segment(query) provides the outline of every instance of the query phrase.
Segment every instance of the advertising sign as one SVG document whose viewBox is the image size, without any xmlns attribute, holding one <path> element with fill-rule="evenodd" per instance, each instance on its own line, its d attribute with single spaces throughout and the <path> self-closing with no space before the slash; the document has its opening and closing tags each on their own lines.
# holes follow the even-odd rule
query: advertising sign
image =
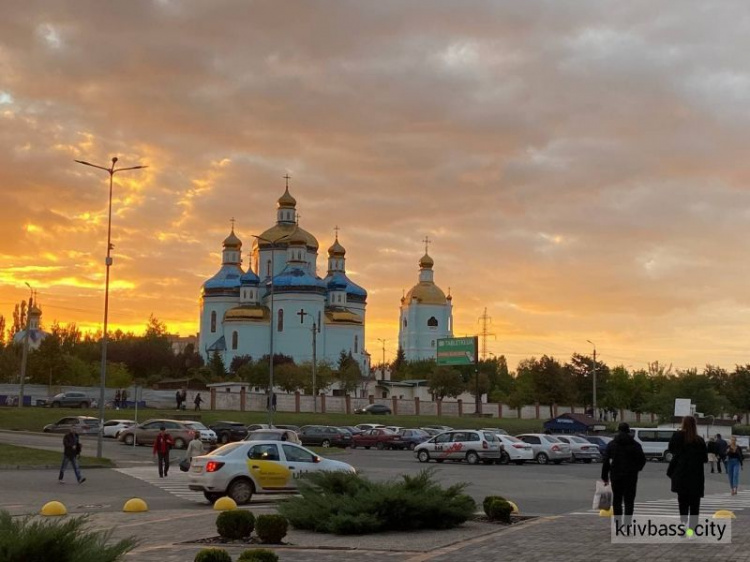
<svg viewBox="0 0 750 562">
<path fill-rule="evenodd" d="M 474 336 L 473 337 L 451 338 L 437 339 L 437 365 L 476 365 L 478 361 L 478 337 Z"/>
</svg>

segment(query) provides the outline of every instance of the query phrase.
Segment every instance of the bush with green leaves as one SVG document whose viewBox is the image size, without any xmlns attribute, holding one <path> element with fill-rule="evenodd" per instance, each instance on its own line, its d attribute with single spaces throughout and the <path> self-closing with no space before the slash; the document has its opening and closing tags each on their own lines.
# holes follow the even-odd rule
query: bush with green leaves
<svg viewBox="0 0 750 562">
<path fill-rule="evenodd" d="M 273 551 L 266 549 L 253 549 L 251 550 L 247 550 L 242 553 L 236 562 L 278 562 L 279 558 Z"/>
<path fill-rule="evenodd" d="M 231 556 L 229 554 L 226 550 L 219 548 L 205 548 L 198 552 L 194 558 L 194 562 L 232 562 Z"/>
<path fill-rule="evenodd" d="M 508 501 L 500 498 L 494 498 L 488 505 L 485 511 L 490 520 L 499 521 L 510 524 L 511 520 L 512 507 Z"/>
<path fill-rule="evenodd" d="M 492 495 L 490 496 L 486 496 L 483 502 L 483 510 L 487 517 L 490 517 L 490 513 L 489 511 L 490 505 L 493 501 L 498 500 L 507 501 L 505 497 Z"/>
<path fill-rule="evenodd" d="M 235 510 L 225 511 L 221 512 L 217 518 L 216 523 L 217 530 L 220 536 L 227 539 L 238 540 L 248 537 L 252 534 L 255 526 L 255 517 L 251 511 L 237 509 Z"/>
<path fill-rule="evenodd" d="M 98 531 L 88 529 L 88 516 L 72 518 L 39 520 L 28 518 L 13 518 L 7 511 L 0 511 L 0 561 L 48 562 L 53 560 L 57 562 L 115 562 L 123 559 L 126 553 L 136 547 L 137 541 L 132 538 L 111 542 L 111 531 Z"/>
<path fill-rule="evenodd" d="M 258 537 L 263 543 L 272 544 L 279 544 L 286 535 L 288 530 L 288 524 L 287 520 L 284 516 L 275 514 L 265 514 L 258 517 L 256 523 L 255 530 Z"/>
<path fill-rule="evenodd" d="M 387 482 L 373 482 L 357 474 L 341 472 L 324 472 L 312 473 L 299 482 L 300 495 L 287 500 L 279 506 L 279 512 L 286 517 L 295 528 L 335 534 L 365 534 L 392 530 L 407 531 L 422 529 L 447 529 L 460 525 L 472 517 L 476 509 L 475 501 L 463 492 L 468 484 L 457 484 L 444 488 L 434 480 L 434 469 L 427 469 L 414 476 L 405 475 L 399 480 Z"/>
</svg>

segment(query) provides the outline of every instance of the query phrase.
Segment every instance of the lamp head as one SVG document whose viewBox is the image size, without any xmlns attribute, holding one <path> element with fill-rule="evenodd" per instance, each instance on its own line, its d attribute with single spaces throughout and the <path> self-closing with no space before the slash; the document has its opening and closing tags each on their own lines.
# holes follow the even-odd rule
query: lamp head
<svg viewBox="0 0 750 562">
<path fill-rule="evenodd" d="M 117 157 L 113 157 L 112 160 L 112 164 L 114 165 L 118 160 L 118 158 Z"/>
</svg>

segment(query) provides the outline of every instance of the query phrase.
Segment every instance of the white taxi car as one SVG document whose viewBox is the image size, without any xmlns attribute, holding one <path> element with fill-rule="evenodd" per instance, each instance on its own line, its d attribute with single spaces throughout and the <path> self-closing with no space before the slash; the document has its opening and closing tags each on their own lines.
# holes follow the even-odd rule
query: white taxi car
<svg viewBox="0 0 750 562">
<path fill-rule="evenodd" d="M 419 461 L 425 463 L 431 460 L 441 463 L 446 460 L 452 460 L 456 461 L 465 460 L 470 464 L 476 464 L 481 461 L 486 464 L 499 463 L 501 459 L 502 446 L 497 436 L 492 431 L 476 430 L 452 430 L 441 433 L 416 446 L 414 450 L 416 456 Z"/>
<path fill-rule="evenodd" d="M 207 500 L 212 503 L 221 497 L 228 496 L 238 504 L 247 504 L 254 494 L 267 494 L 292 493 L 296 491 L 297 481 L 309 472 L 330 471 L 356 472 L 355 468 L 343 462 L 323 458 L 303 447 L 294 443 L 275 441 L 241 441 L 227 444 L 206 455 L 193 458 L 189 473 L 189 489 L 202 492 Z"/>
</svg>

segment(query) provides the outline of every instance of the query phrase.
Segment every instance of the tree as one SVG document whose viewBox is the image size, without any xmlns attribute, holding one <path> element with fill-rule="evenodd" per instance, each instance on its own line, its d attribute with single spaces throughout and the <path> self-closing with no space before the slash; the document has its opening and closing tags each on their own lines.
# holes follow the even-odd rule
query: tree
<svg viewBox="0 0 750 562">
<path fill-rule="evenodd" d="M 534 358 L 520 362 L 518 370 L 528 372 L 532 380 L 533 392 L 537 402 L 549 405 L 550 417 L 554 416 L 553 404 L 569 404 L 574 394 L 572 381 L 569 371 L 553 358 L 545 355 L 539 361 Z"/>
<path fill-rule="evenodd" d="M 246 364 L 250 363 L 252 361 L 252 357 L 249 355 L 240 355 L 232 358 L 229 369 L 230 373 L 236 374 L 239 368 Z"/>
<path fill-rule="evenodd" d="M 465 387 L 462 375 L 458 370 L 443 366 L 435 366 L 432 372 L 427 377 L 429 384 L 430 391 L 436 400 L 441 400 L 446 397 L 457 397 L 464 391 Z"/>
<path fill-rule="evenodd" d="M 750 365 L 741 366 L 737 365 L 729 380 L 726 390 L 725 395 L 733 407 L 739 412 L 744 413 L 750 411 Z"/>
<path fill-rule="evenodd" d="M 305 380 L 304 373 L 298 366 L 293 363 L 285 363 L 274 369 L 274 385 L 284 391 L 288 393 L 294 392 L 304 386 Z"/>
<path fill-rule="evenodd" d="M 125 364 L 121 363 L 112 363 L 108 362 L 107 367 L 107 376 L 106 383 L 109 388 L 129 388 L 133 383 L 133 378 Z"/>
<path fill-rule="evenodd" d="M 626 368 L 622 366 L 618 366 L 611 371 L 606 389 L 601 402 L 602 407 L 608 410 L 616 410 L 628 408 L 630 405 L 633 389 L 633 385 Z"/>
<path fill-rule="evenodd" d="M 0 315 L 0 347 L 3 347 L 5 344 L 6 327 L 6 323 L 5 319 L 3 315 Z"/>
<path fill-rule="evenodd" d="M 342 350 L 339 357 L 338 368 L 336 375 L 336 379 L 340 387 L 344 394 L 348 394 L 356 389 L 362 383 L 362 374 L 360 366 L 353 358 L 350 351 L 348 354 Z"/>
<path fill-rule="evenodd" d="M 391 380 L 396 381 L 402 380 L 406 378 L 406 373 L 405 375 L 404 369 L 406 362 L 405 353 L 402 347 L 399 345 L 396 356 L 391 366 Z"/>
<path fill-rule="evenodd" d="M 209 362 L 208 367 L 210 371 L 212 380 L 223 380 L 226 376 L 226 369 L 223 360 L 217 350 L 213 352 Z"/>
<path fill-rule="evenodd" d="M 316 369 L 315 384 L 315 389 L 318 394 L 328 388 L 333 381 L 333 371 L 327 362 L 318 362 Z M 312 362 L 308 361 L 300 364 L 299 367 L 301 371 L 303 383 L 302 388 L 305 393 L 311 395 L 313 391 L 312 384 Z"/>
</svg>

